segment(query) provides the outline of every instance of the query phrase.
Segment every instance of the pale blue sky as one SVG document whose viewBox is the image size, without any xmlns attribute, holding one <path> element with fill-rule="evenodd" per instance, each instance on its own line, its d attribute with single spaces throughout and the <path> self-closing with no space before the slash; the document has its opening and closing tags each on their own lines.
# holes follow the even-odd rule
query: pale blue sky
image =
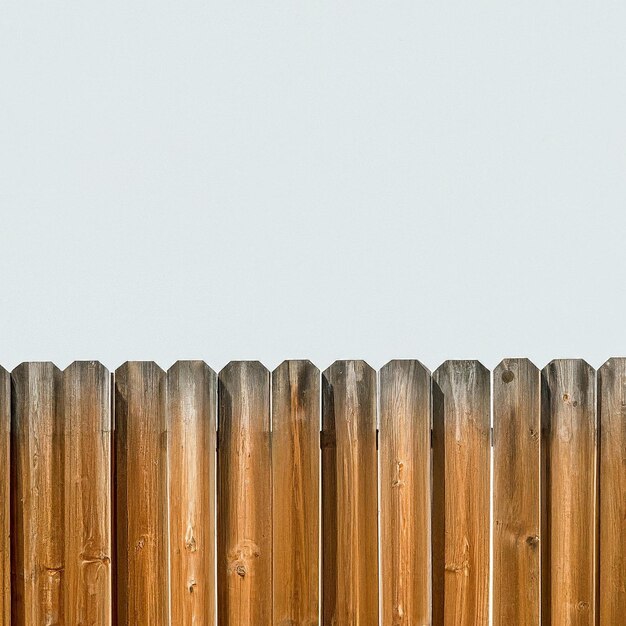
<svg viewBox="0 0 626 626">
<path fill-rule="evenodd" d="M 41 2 L 8 0 L 0 14 L 0 363 L 11 369 L 22 360 L 51 359 L 63 368 L 74 359 L 98 358 L 111 368 L 128 359 L 154 359 L 166 368 L 178 358 L 203 358 L 217 370 L 232 358 L 257 358 L 272 368 L 285 358 L 309 358 L 322 368 L 337 358 L 364 358 L 377 368 L 393 357 L 417 357 L 433 370 L 446 358 L 478 358 L 491 368 L 504 356 L 528 356 L 540 367 L 553 357 L 584 357 L 597 368 L 610 355 L 626 355 L 626 5 L 622 2 L 308 2 L 109 1 Z"/>
</svg>

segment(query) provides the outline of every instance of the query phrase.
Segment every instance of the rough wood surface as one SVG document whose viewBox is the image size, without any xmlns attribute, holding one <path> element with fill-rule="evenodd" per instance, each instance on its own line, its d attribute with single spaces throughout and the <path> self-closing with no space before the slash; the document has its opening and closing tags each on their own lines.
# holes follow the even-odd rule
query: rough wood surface
<svg viewBox="0 0 626 626">
<path fill-rule="evenodd" d="M 115 424 L 117 565 L 116 571 L 117 599 L 116 623 L 124 625 L 151 626 L 169 623 L 168 545 L 167 530 L 166 423 L 164 395 L 164 371 L 152 362 L 127 362 L 115 371 Z"/>
<path fill-rule="evenodd" d="M 363 361 L 337 361 L 324 372 L 322 382 L 323 449 L 322 454 L 322 509 L 323 625 L 328 626 L 378 626 L 378 559 L 377 484 L 378 478 L 376 440 L 376 372 Z"/>
<path fill-rule="evenodd" d="M 12 401 L 14 409 L 12 416 L 12 463 L 14 474 L 11 499 L 13 568 L 12 589 L 12 623 L 25 626 L 40 626 L 44 624 L 62 625 L 66 623 L 63 614 L 63 591 L 65 582 L 64 555 L 64 438 L 61 408 L 62 372 L 51 363 L 23 363 L 12 372 Z"/>
<path fill-rule="evenodd" d="M 319 443 L 320 419 L 320 371 L 309 361 L 284 361 L 272 374 L 272 439 L 273 541 L 273 616 L 274 624 L 311 626 L 318 623 L 319 595 L 319 475 L 320 448 Z"/>
<path fill-rule="evenodd" d="M 445 562 L 435 561 L 433 567 L 444 567 L 443 616 L 436 614 L 435 619 L 443 618 L 443 624 L 464 626 L 489 624 L 489 530 L 490 508 L 490 380 L 489 371 L 477 361 L 447 361 L 432 374 L 440 395 L 440 401 L 432 405 L 443 414 L 434 418 L 434 428 L 444 430 L 438 433 L 438 439 L 443 447 L 444 467 L 435 471 L 445 480 L 444 528 L 433 528 L 433 533 L 443 533 L 444 555 Z M 434 458 L 438 463 L 442 458 L 435 453 Z M 433 594 L 441 594 L 441 590 L 435 590 Z"/>
<path fill-rule="evenodd" d="M 170 552 L 171 624 L 212 626 L 215 622 L 215 529 L 216 419 L 217 382 L 215 373 L 203 361 L 178 361 L 167 371 L 167 400 Z"/>
<path fill-rule="evenodd" d="M 382 626 L 412 626 L 432 623 L 431 598 L 431 379 L 429 371 L 417 360 L 393 360 L 380 370 L 380 420 L 381 534 Z"/>
<path fill-rule="evenodd" d="M 230 362 L 219 374 L 218 479 L 218 620 L 220 625 L 241 626 L 269 626 L 272 622 L 272 577 L 271 488 L 270 413 L 270 374 L 260 362 Z"/>
<path fill-rule="evenodd" d="M 541 438 L 541 377 L 539 369 L 527 359 L 506 359 L 500 363 L 494 372 L 493 408 L 494 436 L 494 477 L 493 530 L 494 536 L 493 589 L 494 593 L 493 624 L 499 626 L 538 626 L 540 622 L 540 561 L 541 523 L 540 490 Z"/>
<path fill-rule="evenodd" d="M 599 418 L 601 436 L 600 449 L 600 507 L 599 516 L 600 532 L 599 579 L 599 616 L 600 626 L 612 626 L 626 620 L 626 358 L 613 358 L 603 365 L 598 372 Z"/>
<path fill-rule="evenodd" d="M 547 487 L 547 506 L 550 549 L 549 562 L 543 573 L 548 580 L 550 603 L 549 611 L 552 624 L 596 625 L 596 579 L 597 537 L 596 519 L 597 499 L 596 403 L 594 370 L 582 360 L 555 360 L 543 369 L 543 376 L 545 381 L 547 441 L 548 452 Z"/>
<path fill-rule="evenodd" d="M 74 362 L 63 373 L 63 415 L 65 434 L 65 586 L 64 604 L 66 624 L 92 624 L 100 626 L 110 625 L 112 618 L 112 564 L 111 507 L 112 431 L 110 373 L 99 362 Z"/>
<path fill-rule="evenodd" d="M 10 574 L 10 461 L 10 375 L 4 368 L 0 367 L 0 477 L 0 527 L 0 626 L 10 626 L 11 589 Z"/>
</svg>

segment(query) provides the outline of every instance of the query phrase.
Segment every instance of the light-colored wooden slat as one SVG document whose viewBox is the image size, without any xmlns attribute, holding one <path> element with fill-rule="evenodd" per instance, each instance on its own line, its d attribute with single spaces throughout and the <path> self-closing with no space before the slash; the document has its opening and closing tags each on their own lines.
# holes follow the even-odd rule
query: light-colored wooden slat
<svg viewBox="0 0 626 626">
<path fill-rule="evenodd" d="M 489 540 L 490 506 L 490 372 L 477 361 L 447 361 L 432 374 L 440 399 L 432 404 L 442 415 L 433 415 L 434 428 L 443 432 L 437 432 L 438 445 L 443 447 L 443 455 L 434 452 L 434 461 L 439 463 L 444 456 L 444 467 L 433 468 L 438 479 L 433 486 L 437 491 L 440 479 L 445 482 L 443 528 L 433 526 L 433 533 L 444 534 L 436 540 L 444 547 L 443 562 L 436 558 L 432 567 L 443 568 L 443 604 L 441 608 L 441 589 L 433 589 L 435 622 L 447 625 L 469 626 L 486 625 L 489 619 Z M 441 573 L 434 575 L 434 582 L 441 585 Z"/>
<path fill-rule="evenodd" d="M 116 570 L 116 623 L 123 625 L 152 626 L 169 624 L 167 505 L 166 420 L 164 384 L 165 372 L 153 362 L 127 362 L 115 371 L 115 464 L 117 565 Z"/>
<path fill-rule="evenodd" d="M 494 626 L 510 626 L 514 625 L 536 626 L 540 625 L 540 590 L 541 506 L 541 377 L 540 370 L 527 359 L 504 359 L 494 371 L 493 407 L 494 437 L 494 467 L 493 540 L 494 544 L 493 583 L 494 598 L 493 611 Z"/>
<path fill-rule="evenodd" d="M 0 366 L 0 477 L 0 528 L 0 626 L 10 626 L 11 587 L 10 576 L 10 447 L 11 420 L 10 409 L 10 374 Z"/>
<path fill-rule="evenodd" d="M 551 599 L 543 618 L 551 620 L 551 624 L 596 625 L 597 495 L 596 401 L 595 386 L 595 371 L 583 360 L 553 360 L 543 371 L 547 416 L 544 420 L 547 427 L 548 460 L 546 502 L 549 533 L 549 558 L 543 566 L 543 575 L 546 579 L 544 593 Z"/>
<path fill-rule="evenodd" d="M 323 600 L 322 616 L 324 626 L 377 626 L 379 609 L 378 600 L 378 547 L 376 417 L 377 396 L 375 371 L 363 361 L 337 361 L 324 372 L 322 379 L 322 570 Z"/>
<path fill-rule="evenodd" d="M 65 583 L 64 596 L 65 624 L 90 624 L 105 626 L 112 624 L 112 549 L 111 516 L 112 489 L 111 484 L 112 456 L 112 433 L 110 372 L 98 362 L 73 362 L 63 373 L 63 409 L 65 436 Z"/>
<path fill-rule="evenodd" d="M 12 544 L 14 568 L 12 606 L 13 621 L 20 626 L 40 626 L 44 624 L 65 625 L 63 610 L 63 591 L 65 582 L 64 563 L 64 437 L 61 407 L 62 385 L 62 372 L 51 363 L 23 363 L 12 372 L 13 394 L 12 436 L 14 456 L 12 460 L 14 472 L 12 522 Z"/>
<path fill-rule="evenodd" d="M 270 411 L 270 373 L 260 362 L 239 361 L 228 364 L 219 374 L 218 391 L 218 574 L 218 621 L 221 626 L 269 626 L 272 622 L 272 575 L 271 488 Z"/>
<path fill-rule="evenodd" d="M 381 533 L 382 626 L 412 626 L 432 623 L 431 596 L 432 587 L 431 572 L 431 373 L 417 360 L 392 360 L 380 370 L 380 421 Z"/>
<path fill-rule="evenodd" d="M 216 422 L 217 381 L 215 373 L 203 361 L 178 361 L 167 372 L 168 473 L 170 536 L 171 625 L 215 625 L 215 528 Z"/>
<path fill-rule="evenodd" d="M 319 595 L 319 469 L 320 453 L 319 439 L 320 425 L 320 371 L 309 361 L 284 361 L 272 374 L 272 432 L 273 542 L 273 616 L 274 624 L 314 625 L 318 623 Z"/>
<path fill-rule="evenodd" d="M 599 518 L 600 532 L 599 577 L 599 616 L 600 626 L 613 626 L 626 620 L 626 358 L 612 358 L 598 370 L 598 398 L 600 433 L 600 514 Z"/>
</svg>

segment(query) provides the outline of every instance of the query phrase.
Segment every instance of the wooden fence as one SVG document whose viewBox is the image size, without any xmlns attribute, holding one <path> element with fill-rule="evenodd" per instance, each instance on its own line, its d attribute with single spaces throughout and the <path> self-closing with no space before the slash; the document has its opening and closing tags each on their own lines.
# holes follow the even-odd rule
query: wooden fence
<svg viewBox="0 0 626 626">
<path fill-rule="evenodd" d="M 24 363 L 0 379 L 0 625 L 122 625 L 337 626 L 412 625 L 560 625 L 618 626 L 626 623 L 626 359 L 610 359 L 597 373 L 582 360 L 555 360 L 541 371 L 526 359 L 506 359 L 491 373 L 476 361 L 447 361 L 432 374 L 417 361 L 393 360 L 377 373 L 363 361 L 337 361 L 322 374 L 309 361 L 286 361 L 271 374 L 260 362 L 232 362 L 217 375 L 203 362 L 178 362 L 166 372 L 152 362 L 128 362 L 112 375 L 98 362 L 76 362 L 62 372 L 51 363 Z"/>
</svg>

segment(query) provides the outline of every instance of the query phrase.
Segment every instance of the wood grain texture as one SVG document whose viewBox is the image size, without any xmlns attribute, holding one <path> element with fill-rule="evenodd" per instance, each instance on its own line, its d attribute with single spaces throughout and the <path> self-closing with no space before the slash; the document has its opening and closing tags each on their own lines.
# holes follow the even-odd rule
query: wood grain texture
<svg viewBox="0 0 626 626">
<path fill-rule="evenodd" d="M 154 362 L 127 362 L 115 371 L 115 468 L 117 552 L 116 581 L 117 590 L 116 623 L 121 625 L 144 626 L 164 625 L 169 623 L 168 543 L 167 528 L 167 479 L 166 421 L 164 383 L 165 373 Z"/>
<path fill-rule="evenodd" d="M 363 361 L 337 361 L 324 372 L 322 380 L 322 424 L 323 428 L 322 455 L 322 532 L 323 624 L 327 626 L 378 626 L 378 555 L 377 488 L 378 477 L 376 441 L 377 411 L 376 372 Z"/>
<path fill-rule="evenodd" d="M 552 625 L 596 625 L 596 585 L 597 531 L 596 524 L 597 492 L 596 406 L 595 383 L 595 370 L 582 360 L 554 360 L 543 371 L 546 418 L 544 422 L 547 427 L 546 442 L 548 453 L 546 504 L 548 519 L 548 531 L 550 550 L 549 561 L 545 563 L 543 574 L 548 580 L 547 590 L 550 598 L 549 615 Z"/>
<path fill-rule="evenodd" d="M 65 623 L 107 626 L 112 623 L 112 550 L 111 517 L 112 488 L 111 483 L 112 459 L 111 378 L 107 369 L 97 361 L 73 362 L 63 373 L 63 415 L 65 434 L 65 584 L 64 593 Z"/>
<path fill-rule="evenodd" d="M 220 626 L 269 626 L 272 622 L 272 573 L 270 407 L 270 376 L 268 370 L 259 362 L 238 361 L 229 363 L 219 374 L 218 391 L 219 402 L 218 453 L 218 619 Z"/>
<path fill-rule="evenodd" d="M 217 385 L 215 373 L 203 361 L 178 361 L 167 372 L 167 401 L 170 549 L 171 623 L 182 626 L 204 625 L 211 626 L 215 624 L 215 533 L 216 419 Z"/>
<path fill-rule="evenodd" d="M 432 623 L 431 594 L 431 381 L 430 372 L 416 360 L 393 360 L 380 370 L 380 441 L 381 505 L 381 567 L 382 589 L 382 626 L 412 626 Z"/>
<path fill-rule="evenodd" d="M 310 626 L 318 625 L 319 597 L 319 475 L 320 449 L 319 442 L 320 420 L 320 371 L 309 361 L 284 361 L 272 374 L 272 428 L 273 552 L 273 616 L 274 624 Z"/>
<path fill-rule="evenodd" d="M 443 527 L 433 528 L 433 533 L 441 533 L 444 552 L 444 564 L 435 559 L 433 567 L 444 568 L 443 581 L 443 615 L 435 611 L 435 619 L 442 619 L 443 624 L 464 626 L 489 624 L 489 546 L 490 500 L 490 380 L 489 371 L 477 361 L 447 361 L 432 374 L 441 397 L 432 406 L 443 414 L 433 417 L 434 430 L 444 429 L 436 435 L 444 454 L 434 453 L 434 462 L 440 463 L 443 455 L 444 467 L 434 468 L 434 472 L 445 482 Z M 441 594 L 441 589 L 434 589 L 434 606 Z M 435 574 L 433 579 L 440 584 L 442 579 Z"/>
<path fill-rule="evenodd" d="M 494 411 L 494 524 L 493 528 L 494 540 L 493 587 L 494 594 L 493 623 L 497 626 L 538 626 L 540 622 L 540 591 L 541 501 L 541 373 L 528 359 L 504 359 L 494 371 L 493 407 Z"/>
<path fill-rule="evenodd" d="M 65 578 L 64 557 L 64 438 L 61 406 L 62 386 L 62 372 L 51 363 L 22 363 L 12 373 L 12 459 L 14 473 L 11 486 L 12 550 L 12 623 L 22 626 L 65 625 L 63 603 Z"/>
<path fill-rule="evenodd" d="M 0 626 L 10 626 L 11 596 L 10 567 L 10 471 L 10 435 L 11 431 L 10 422 L 11 418 L 10 399 L 10 373 L 0 366 L 0 476 L 4 477 L 0 479 Z"/>
<path fill-rule="evenodd" d="M 599 618 L 600 626 L 612 626 L 626 620 L 626 358 L 612 358 L 598 370 L 598 398 L 600 433 L 600 506 L 599 515 L 600 537 L 599 570 Z"/>
</svg>

